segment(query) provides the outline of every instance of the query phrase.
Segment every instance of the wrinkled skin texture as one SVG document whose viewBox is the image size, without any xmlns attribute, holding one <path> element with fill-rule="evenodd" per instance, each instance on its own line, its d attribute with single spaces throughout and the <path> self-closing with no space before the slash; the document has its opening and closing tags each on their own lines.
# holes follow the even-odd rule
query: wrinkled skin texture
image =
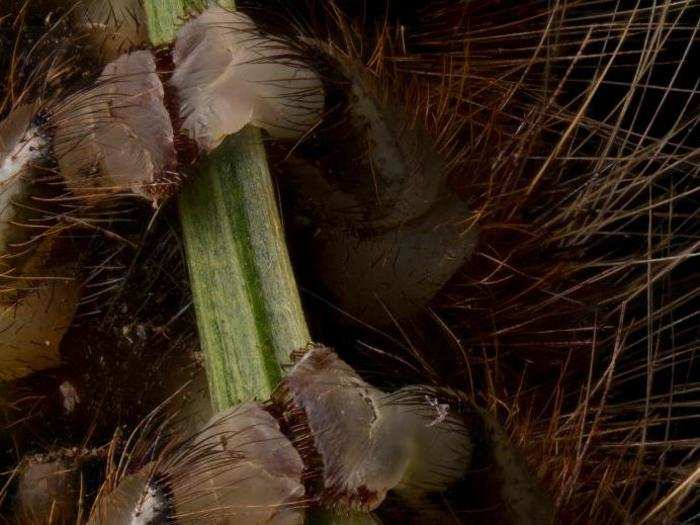
<svg viewBox="0 0 700 525">
<path fill-rule="evenodd" d="M 156 71 L 155 60 L 149 51 L 138 51 L 122 56 L 105 67 L 95 86 L 69 100 L 53 118 L 56 127 L 54 149 L 62 175 L 73 192 L 90 200 L 105 194 L 129 191 L 148 197 L 166 171 L 173 168 L 175 161 L 174 136 L 170 117 L 164 105 L 164 90 Z"/>
<path fill-rule="evenodd" d="M 179 517 L 179 523 L 199 523 L 216 508 L 217 524 L 263 524 L 290 525 L 303 523 L 303 513 L 295 510 L 294 505 L 303 499 L 305 491 L 301 482 L 303 467 L 302 460 L 287 438 L 280 431 L 278 422 L 257 403 L 248 402 L 216 415 L 194 440 L 192 447 L 206 454 L 206 464 L 189 466 L 190 474 L 182 483 L 174 484 L 172 488 L 175 505 L 175 515 Z"/>
<path fill-rule="evenodd" d="M 174 521 L 179 524 L 214 523 L 218 525 L 302 525 L 305 513 L 298 509 L 306 493 L 302 482 L 303 462 L 291 443 L 280 431 L 278 422 L 259 403 L 250 402 L 242 404 L 216 415 L 184 445 L 183 456 L 175 454 L 174 459 L 166 457 L 122 479 L 111 492 L 101 495 L 93 509 L 90 523 L 94 525 L 152 525 Z"/>
<path fill-rule="evenodd" d="M 396 489 L 408 496 L 442 490 L 463 476 L 470 463 L 471 441 L 463 420 L 448 406 L 439 407 L 430 403 L 429 390 L 414 387 L 387 394 L 363 381 L 354 370 L 342 361 L 329 348 L 317 346 L 306 353 L 283 382 L 281 402 L 297 407 L 304 412 L 317 451 L 323 462 L 323 488 L 322 498 L 343 509 L 372 510 L 380 505 L 389 490 Z"/>
<path fill-rule="evenodd" d="M 182 126 L 204 151 L 211 151 L 228 135 L 236 133 L 249 123 L 262 128 L 277 138 L 298 138 L 317 121 L 323 108 L 323 93 L 321 83 L 317 75 L 301 61 L 282 57 L 292 53 L 282 43 L 259 35 L 253 22 L 244 14 L 214 7 L 207 10 L 183 26 L 176 39 L 173 56 L 176 69 L 170 82 L 177 91 L 181 107 Z"/>
</svg>

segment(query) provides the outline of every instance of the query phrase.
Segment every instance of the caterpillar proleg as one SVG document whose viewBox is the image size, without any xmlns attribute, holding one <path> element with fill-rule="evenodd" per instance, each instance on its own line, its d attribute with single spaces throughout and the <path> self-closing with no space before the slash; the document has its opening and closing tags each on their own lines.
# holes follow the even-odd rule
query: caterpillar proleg
<svg viewBox="0 0 700 525">
<path fill-rule="evenodd" d="M 36 507 L 43 520 L 102 523 L 300 523 L 318 519 L 338 523 L 684 523 L 694 520 L 697 473 L 698 218 L 698 84 L 696 63 L 699 9 L 697 0 L 355 2 L 342 0 L 240 0 L 237 11 L 187 2 L 191 9 L 174 17 L 174 43 L 153 48 L 144 21 L 152 1 L 9 0 L 0 5 L 0 256 L 5 318 L 0 319 L 0 467 L 0 514 L 27 524 L 27 505 Z M 233 135 L 241 143 L 253 126 L 261 130 L 312 338 L 320 342 L 284 371 L 281 387 L 270 397 L 212 415 L 184 252 L 180 218 L 173 198 L 197 178 L 199 162 Z M 30 458 L 73 448 L 100 447 L 99 474 L 87 478 L 71 461 L 37 468 L 66 473 L 56 485 L 34 482 Z M 243 237 L 231 245 L 251 262 Z M 84 476 L 84 492 L 75 493 L 76 477 Z"/>
<path fill-rule="evenodd" d="M 319 507 L 343 512 L 376 509 L 390 490 L 408 502 L 420 502 L 426 495 L 442 491 L 468 474 L 473 444 L 467 419 L 459 415 L 457 398 L 426 386 L 406 387 L 388 394 L 367 384 L 328 347 L 314 346 L 305 352 L 273 398 L 265 404 L 246 403 L 214 416 L 203 428 L 190 437 L 164 445 L 162 453 L 143 466 L 133 465 L 134 473 L 126 473 L 98 496 L 89 523 L 115 525 L 125 523 L 156 523 L 163 520 L 178 523 L 195 523 L 205 518 L 220 523 L 302 523 L 305 510 Z M 501 504 L 524 518 L 523 507 L 543 503 L 535 512 L 545 522 L 552 521 L 546 503 L 535 500 L 536 484 L 521 467 L 500 465 L 518 461 L 501 430 L 489 423 L 490 430 L 481 438 L 487 447 L 482 451 L 497 456 L 499 465 L 492 476 L 500 476 L 509 470 L 519 478 Z"/>
</svg>

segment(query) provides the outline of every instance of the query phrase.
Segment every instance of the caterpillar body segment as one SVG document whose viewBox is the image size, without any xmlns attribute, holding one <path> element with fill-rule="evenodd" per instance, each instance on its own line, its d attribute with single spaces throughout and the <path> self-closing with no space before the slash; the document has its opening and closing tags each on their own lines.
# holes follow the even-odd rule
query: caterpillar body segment
<svg viewBox="0 0 700 525">
<path fill-rule="evenodd" d="M 261 34 L 251 19 L 242 13 L 213 6 L 185 24 L 178 33 L 173 50 L 175 70 L 169 82 L 177 90 L 183 129 L 205 151 L 211 151 L 228 135 L 234 134 L 248 124 L 263 128 L 274 138 L 297 139 L 317 123 L 323 110 L 324 92 L 318 75 L 280 40 L 272 39 Z"/>
<path fill-rule="evenodd" d="M 215 415 L 205 426 L 172 450 L 166 450 L 159 459 L 140 468 L 136 473 L 126 475 L 112 491 L 107 491 L 99 496 L 92 511 L 89 523 L 94 524 L 112 525 L 165 522 L 195 524 L 205 520 L 221 524 L 260 524 L 264 523 L 287 524 L 303 524 L 305 491 L 302 481 L 303 463 L 297 451 L 280 431 L 277 423 L 261 404 L 249 402 Z M 140 521 L 134 521 L 137 514 L 143 516 Z"/>
<path fill-rule="evenodd" d="M 57 183 L 51 137 L 43 112 L 47 104 L 38 102 L 16 106 L 0 123 L 0 281 L 0 380 L 13 380 L 43 369 L 54 367 L 60 363 L 59 350 L 60 341 L 70 325 L 78 305 L 80 289 L 79 258 L 67 256 L 71 243 L 64 234 L 66 227 L 59 217 L 64 210 L 52 202 L 62 191 Z"/>
<path fill-rule="evenodd" d="M 441 157 L 435 139 L 429 135 L 422 122 L 408 113 L 401 100 L 386 87 L 379 84 L 372 73 L 352 56 L 338 55 L 330 51 L 327 60 L 336 68 L 345 97 L 344 117 L 350 129 L 337 130 L 345 138 L 337 142 L 344 145 L 344 149 L 335 152 L 330 160 L 329 175 L 342 188 L 358 201 L 355 209 L 338 209 L 335 213 L 345 215 L 347 221 L 355 224 L 359 228 L 382 231 L 399 227 L 430 212 L 439 202 L 453 195 L 447 184 L 447 162 Z"/>
<path fill-rule="evenodd" d="M 316 128 L 344 146 L 327 159 L 317 181 L 289 174 L 304 202 L 325 212 L 312 218 L 319 232 L 312 247 L 320 253 L 319 275 L 325 287 L 340 307 L 370 322 L 385 323 L 392 316 L 402 318 L 419 312 L 463 264 L 473 249 L 475 231 L 468 206 L 448 187 L 449 170 L 444 155 L 425 127 L 354 58 L 301 34 L 284 38 L 265 35 L 247 15 L 213 6 L 187 21 L 179 31 L 172 49 L 131 51 L 109 62 L 92 84 L 45 108 L 46 122 L 43 127 L 68 190 L 88 204 L 134 193 L 157 202 L 175 192 L 199 152 L 183 154 L 183 139 L 195 144 L 200 153 L 213 150 L 226 136 L 249 124 L 263 128 L 277 141 L 299 140 Z M 325 94 L 340 91 L 344 100 L 341 109 L 329 107 Z M 371 275 L 365 286 L 349 286 L 360 275 Z M 341 117 L 349 121 L 347 131 L 331 120 Z M 325 185 L 331 187 L 334 197 L 326 202 L 329 193 L 317 191 Z M 323 57 L 324 65 L 312 64 L 311 59 Z"/>
<path fill-rule="evenodd" d="M 276 404 L 283 405 L 286 415 L 282 415 L 291 425 L 299 414 L 308 428 L 303 430 L 298 437 L 298 441 L 311 440 L 310 446 L 320 455 L 322 493 L 321 497 L 335 505 L 362 510 L 371 510 L 377 507 L 384 498 L 388 489 L 400 481 L 404 450 L 391 444 L 386 447 L 384 461 L 373 461 L 377 444 L 371 437 L 379 417 L 378 408 L 383 393 L 367 384 L 346 364 L 327 348 L 314 348 L 305 354 L 285 379 L 274 399 Z M 380 435 L 374 436 L 378 441 L 386 439 L 378 425 Z M 307 448 L 300 443 L 298 447 Z"/>
<path fill-rule="evenodd" d="M 338 305 L 362 319 L 386 325 L 392 318 L 403 318 L 420 313 L 445 284 L 463 265 L 475 246 L 477 234 L 469 218 L 469 206 L 456 196 L 436 201 L 433 208 L 424 215 L 408 221 L 392 229 L 377 233 L 355 230 L 348 226 L 326 227 L 315 236 L 315 267 L 325 286 L 339 301 Z"/>
<path fill-rule="evenodd" d="M 282 150 L 282 159 L 275 165 L 282 188 L 291 197 L 286 217 L 302 240 L 299 250 L 314 256 L 297 258 L 298 268 L 311 267 L 312 281 L 302 283 L 347 316 L 374 326 L 386 326 L 423 312 L 439 290 L 463 267 L 473 253 L 478 230 L 473 207 L 455 191 L 452 179 L 458 177 L 462 151 L 457 151 L 453 142 L 463 125 L 457 116 L 445 116 L 443 105 L 450 95 L 439 93 L 425 77 L 403 75 L 398 64 L 412 64 L 413 57 L 396 41 L 390 25 L 367 28 L 344 16 L 344 8 L 332 3 L 319 7 L 322 16 L 299 20 L 288 14 L 296 22 L 286 31 L 285 15 L 276 16 L 254 6 L 249 13 L 276 38 L 281 38 L 319 74 L 326 95 L 322 118 L 291 151 Z"/>
<path fill-rule="evenodd" d="M 53 156 L 56 126 L 75 114 L 91 124 L 74 126 L 63 137 L 84 136 L 90 165 L 74 174 L 59 206 L 94 209 L 135 192 L 161 203 L 191 172 L 178 148 L 183 137 L 204 150 L 230 131 L 250 123 L 266 128 L 272 150 L 284 159 L 275 163 L 283 199 L 293 193 L 286 221 L 304 232 L 297 268 L 308 274 L 304 287 L 371 327 L 390 323 L 431 368 L 429 376 L 438 386 L 456 380 L 461 391 L 474 374 L 473 395 L 499 414 L 556 501 L 548 502 L 501 429 L 490 426 L 487 415 L 466 418 L 465 432 L 441 432 L 462 423 L 429 426 L 449 414 L 461 414 L 470 403 L 427 387 L 407 387 L 393 393 L 333 376 L 347 391 L 323 390 L 299 369 L 280 405 L 265 405 L 303 460 L 304 500 L 289 515 L 323 505 L 345 512 L 372 507 L 391 523 L 390 505 L 396 505 L 399 522 L 409 514 L 417 524 L 491 516 L 494 521 L 550 523 L 555 509 L 563 522 L 675 521 L 692 510 L 695 447 L 693 385 L 697 280 L 691 268 L 697 251 L 696 172 L 697 83 L 688 77 L 684 46 L 696 46 L 697 6 L 694 1 L 619 4 L 615 2 L 483 2 L 435 1 L 411 18 L 384 18 L 369 6 L 382 38 L 356 24 L 343 31 L 306 30 L 295 17 L 274 37 L 237 14 L 225 24 L 188 22 L 192 45 L 179 56 L 181 92 L 172 81 L 177 72 L 169 49 L 152 52 L 178 161 L 142 168 L 163 149 L 159 138 L 141 143 L 153 131 L 139 123 L 128 104 L 111 104 L 123 94 L 117 89 L 93 106 L 91 99 L 110 83 L 96 68 L 77 89 L 49 97 L 27 138 L 40 149 L 19 157 L 20 172 Z M 173 348 L 180 344 L 180 323 L 138 326 L 110 313 L 99 313 L 114 330 L 99 330 L 105 354 L 126 348 L 125 339 L 148 346 L 172 337 Z M 9 188 L 7 200 L 18 204 L 0 238 L 9 247 L 8 268 L 15 279 L 38 244 L 15 258 L 15 249 L 27 233 L 12 224 L 32 200 L 32 176 Z M 164 463 L 142 470 L 153 458 L 131 464 L 126 475 L 154 481 L 153 498 L 142 497 L 149 481 L 127 491 L 144 502 L 172 504 Z M 216 41 L 227 50 L 214 62 L 226 84 L 246 93 L 240 103 L 224 98 L 215 79 L 201 70 Z M 456 485 L 460 499 L 471 495 L 469 507 L 444 515 L 427 493 Z M 281 54 L 290 74 L 303 76 L 314 89 L 296 91 L 290 120 L 283 115 L 286 94 L 295 90 L 276 75 Z M 132 243 L 147 253 L 168 243 L 152 235 L 115 240 L 115 252 Z M 128 155 L 114 156 L 95 137 L 121 137 Z M 94 346 L 79 327 L 70 341 L 74 356 Z M 372 444 L 365 427 L 375 417 L 379 445 L 353 448 L 350 436 Z M 358 344 L 319 322 L 350 353 Z M 361 426 L 339 422 L 340 405 L 358 416 Z M 159 295 L 149 316 L 159 319 L 169 306 Z M 442 455 L 424 445 L 433 439 L 452 446 Z M 246 43 L 268 41 L 258 61 Z M 236 69 L 264 85 L 259 91 L 235 75 Z M 16 316 L 26 320 L 49 303 L 41 302 Z M 326 405 L 303 390 L 330 391 Z M 322 24 L 339 27 L 335 16 L 322 10 Z M 168 274 L 179 255 L 158 259 Z M 110 180 L 125 165 L 134 179 Z M 336 466 L 334 478 L 324 471 L 323 454 Z M 395 420 L 407 422 L 400 439 L 395 440 Z M 206 497 L 200 498 L 213 521 L 217 511 Z M 14 175 L 19 164 L 6 162 L 0 172 Z M 334 448 L 348 450 L 348 463 L 332 455 Z M 127 61 L 120 51 L 97 62 Z M 413 318 L 429 304 L 431 320 Z M 82 96 L 88 112 L 67 103 Z M 122 372 L 116 367 L 101 371 L 109 379 Z M 89 107 L 110 118 L 91 120 Z M 467 458 L 466 488 L 458 478 Z M 198 105 L 201 100 L 218 109 L 211 114 Z M 188 317 L 186 296 L 177 321 Z M 191 119 L 182 127 L 184 99 Z M 128 273 L 145 271 L 127 260 Z M 181 249 L 174 233 L 168 250 Z M 295 121 L 306 125 L 285 136 Z M 343 2 L 336 12 L 356 12 Z M 187 288 L 176 275 L 170 286 Z M 234 27 L 243 27 L 245 35 L 231 36 Z M 12 280 L 12 291 L 28 282 Z M 450 114 L 455 127 L 438 117 Z M 427 337 L 408 340 L 425 329 Z M 398 11 L 413 12 L 403 1 Z M 234 48 L 246 51 L 239 62 Z M 147 389 L 161 388 L 153 378 Z M 310 8 L 312 0 L 293 3 Z"/>
<path fill-rule="evenodd" d="M 121 193 L 128 191 L 150 198 L 166 175 L 176 169 L 173 128 L 163 100 L 164 90 L 156 71 L 156 63 L 150 51 L 137 51 L 119 57 L 105 67 L 95 86 L 68 100 L 63 110 L 54 114 L 52 120 L 56 122 L 54 137 L 54 150 L 61 174 L 72 192 L 88 199 L 103 192 Z"/>
<path fill-rule="evenodd" d="M 60 362 L 59 345 L 75 314 L 80 297 L 80 279 L 78 261 L 65 261 L 64 247 L 55 239 L 48 237 L 37 244 L 32 255 L 20 267 L 3 276 L 0 291 L 0 380 L 6 381 L 19 378 L 40 370 L 57 366 Z"/>
<path fill-rule="evenodd" d="M 388 394 L 368 384 L 326 346 L 311 347 L 299 360 L 273 397 L 273 406 L 282 410 L 280 417 L 289 425 L 304 429 L 296 434 L 296 443 L 301 449 L 314 451 L 306 456 L 314 460 L 313 454 L 318 454 L 320 465 L 317 476 L 322 488 L 318 498 L 330 508 L 365 511 L 377 509 L 391 489 L 401 494 L 438 492 L 455 483 L 466 473 L 471 458 L 471 441 L 464 421 L 448 403 L 439 407 L 431 405 L 432 397 L 418 387 L 414 398 L 408 394 L 409 389 Z"/>
<path fill-rule="evenodd" d="M 421 506 L 427 497 L 443 492 L 468 475 L 474 451 L 469 418 L 463 417 L 457 397 L 428 386 L 405 387 L 389 394 L 370 385 L 328 348 L 317 344 L 306 351 L 271 399 L 264 404 L 249 402 L 220 413 L 190 437 L 163 444 L 161 453 L 148 453 L 149 462 L 140 467 L 138 459 L 132 460 L 131 473 L 125 472 L 101 491 L 91 513 L 90 523 L 113 525 L 131 523 L 132 516 L 149 514 L 174 523 L 198 523 L 205 519 L 218 523 L 303 523 L 307 511 L 325 510 L 349 516 L 378 509 L 389 493 L 407 504 Z M 155 518 L 140 523 L 159 523 Z"/>
<path fill-rule="evenodd" d="M 280 430 L 278 422 L 259 404 L 249 402 L 215 415 L 192 443 L 192 447 L 205 455 L 210 454 L 221 459 L 212 461 L 211 469 L 206 463 L 181 482 L 173 485 L 172 492 L 177 512 L 183 523 L 196 523 L 198 519 L 205 519 L 210 509 L 217 509 L 216 514 L 224 519 L 220 523 L 256 523 L 303 524 L 303 508 L 305 504 L 305 489 L 302 480 L 304 465 L 298 452 Z"/>
</svg>

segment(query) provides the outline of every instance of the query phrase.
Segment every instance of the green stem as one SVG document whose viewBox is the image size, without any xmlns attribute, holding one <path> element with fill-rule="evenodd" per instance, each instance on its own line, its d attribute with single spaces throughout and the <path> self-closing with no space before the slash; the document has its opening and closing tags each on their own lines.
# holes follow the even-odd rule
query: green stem
<svg viewBox="0 0 700 525">
<path fill-rule="evenodd" d="M 281 365 L 289 363 L 291 351 L 306 345 L 310 339 L 285 243 L 273 187 L 259 130 L 249 127 L 231 137 L 198 165 L 197 172 L 183 190 L 178 200 L 195 309 L 213 405 L 220 410 L 249 399 L 267 399 L 281 377 Z M 151 39 L 155 46 L 171 41 L 185 8 L 201 7 L 202 1 L 182 0 L 150 0 L 145 3 Z"/>
</svg>

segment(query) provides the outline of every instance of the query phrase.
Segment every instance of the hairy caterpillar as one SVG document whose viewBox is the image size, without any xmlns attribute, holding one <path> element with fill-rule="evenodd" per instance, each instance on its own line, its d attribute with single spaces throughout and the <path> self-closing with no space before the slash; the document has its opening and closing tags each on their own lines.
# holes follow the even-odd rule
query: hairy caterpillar
<svg viewBox="0 0 700 525">
<path fill-rule="evenodd" d="M 34 107 L 21 106 L 0 124 L 0 232 L 0 267 L 3 281 L 0 299 L 0 340 L 2 369 L 0 375 L 3 380 L 13 379 L 40 367 L 54 366 L 59 362 L 58 343 L 70 324 L 78 301 L 78 291 L 76 282 L 77 261 L 66 261 L 57 251 L 57 242 L 52 237 L 49 225 L 43 226 L 43 210 L 28 198 L 39 183 L 29 172 L 28 165 L 41 162 L 47 139 L 38 129 L 38 125 L 33 122 Z M 49 196 L 46 191 L 40 191 L 39 195 Z M 34 236 L 39 240 L 34 243 L 29 240 Z"/>
<path fill-rule="evenodd" d="M 320 116 L 323 97 L 318 76 L 298 59 L 279 40 L 261 41 L 248 18 L 213 7 L 183 27 L 174 46 L 172 59 L 175 69 L 165 85 L 156 70 L 156 58 L 146 51 L 127 53 L 106 65 L 94 85 L 43 109 L 46 120 L 42 127 L 42 155 L 54 154 L 68 190 L 90 202 L 103 193 L 130 191 L 157 199 L 159 194 L 167 193 L 168 179 L 177 179 L 182 145 L 179 150 L 175 134 L 184 133 L 206 152 L 215 148 L 227 134 L 235 133 L 248 122 L 262 126 L 274 137 L 297 137 Z M 351 142 L 377 144 L 377 154 L 365 169 L 378 173 L 377 186 L 388 214 L 367 193 L 366 181 L 349 192 L 335 191 L 347 205 L 326 208 L 330 239 L 361 229 L 363 234 L 351 233 L 339 254 L 327 240 L 317 249 L 325 267 L 318 273 L 332 289 L 351 289 L 345 280 L 370 273 L 376 280 L 367 282 L 368 289 L 358 288 L 355 309 L 366 310 L 366 298 L 373 296 L 391 310 L 421 307 L 461 265 L 474 241 L 461 227 L 467 207 L 454 195 L 450 195 L 437 153 L 425 145 L 424 135 L 414 123 L 400 120 L 388 126 L 384 106 L 391 108 L 394 102 L 371 98 L 368 90 L 369 77 L 351 67 L 339 66 L 342 75 L 358 77 L 351 81 L 351 97 L 369 102 L 354 110 L 358 135 L 364 126 L 370 131 L 367 139 L 356 138 Z M 174 97 L 180 102 L 175 115 L 168 116 L 168 99 Z M 429 243 L 436 240 L 450 247 L 446 254 L 434 249 Z M 328 201 L 327 195 L 315 195 L 307 189 L 308 196 Z M 354 225 L 343 217 L 359 213 Z M 382 315 L 366 313 L 368 320 Z M 341 179 L 349 177 L 336 167 Z M 341 64 L 345 59 L 328 58 Z M 26 133 L 35 134 L 33 126 Z"/>
<path fill-rule="evenodd" d="M 375 182 L 353 180 L 343 163 L 345 155 L 362 159 L 362 149 L 338 155 L 340 162 L 329 168 L 342 186 L 315 194 L 324 177 L 316 175 L 305 185 L 302 179 L 296 179 L 309 201 L 325 202 L 324 219 L 328 225 L 318 250 L 325 264 L 319 273 L 331 290 L 350 290 L 346 280 L 355 280 L 354 275 L 373 275 L 375 280 L 356 290 L 355 299 L 339 294 L 340 303 L 357 314 L 367 309 L 366 297 L 373 296 L 400 317 L 423 306 L 462 264 L 473 244 L 473 235 L 465 225 L 468 208 L 446 186 L 447 171 L 427 134 L 408 115 L 395 117 L 403 111 L 393 100 L 374 97 L 378 87 L 363 70 L 343 64 L 350 59 L 328 53 L 327 60 L 350 85 L 349 97 L 356 100 L 350 110 L 354 127 L 349 144 L 376 145 L 365 171 L 374 173 Z M 295 138 L 314 125 L 321 113 L 323 97 L 319 78 L 282 40 L 262 41 L 249 20 L 214 7 L 184 26 L 172 51 L 175 68 L 168 82 L 177 94 L 180 115 L 174 117 L 184 132 L 206 152 L 216 147 L 227 134 L 234 133 L 248 122 L 264 127 L 275 138 Z M 95 192 L 101 186 L 116 192 L 128 187 L 137 192 L 165 192 L 160 187 L 177 168 L 163 90 L 156 76 L 156 63 L 144 52 L 135 52 L 115 60 L 104 69 L 94 88 L 78 93 L 85 104 L 66 102 L 66 115 L 51 115 L 57 121 L 53 147 L 62 173 L 72 191 L 81 194 Z M 450 248 L 443 254 L 428 245 L 428 238 Z M 368 320 L 380 320 L 382 307 L 373 307 L 374 313 L 364 312 Z M 331 242 L 338 236 L 350 235 L 343 243 Z M 108 151 L 110 144 L 120 144 L 120 151 Z M 227 94 L 236 92 L 235 107 Z M 142 144 L 161 144 L 143 149 Z M 228 84 L 221 75 L 231 75 Z M 131 149 L 121 149 L 131 141 Z M 160 137 L 149 142 L 145 137 Z M 436 261 L 427 262 L 433 253 Z"/>
<path fill-rule="evenodd" d="M 455 181 L 467 195 L 482 230 L 472 258 L 433 305 L 457 342 L 415 341 L 442 383 L 449 381 L 440 360 L 459 362 L 458 371 L 483 364 L 486 370 L 475 386 L 487 400 L 505 403 L 513 430 L 556 493 L 560 511 L 581 521 L 614 522 L 678 512 L 693 498 L 661 499 L 668 487 L 686 487 L 693 471 L 675 468 L 695 437 L 682 424 L 696 417 L 677 402 L 692 398 L 692 349 L 696 332 L 689 325 L 695 314 L 689 302 L 697 293 L 696 280 L 686 269 L 694 248 L 696 152 L 691 134 L 696 124 L 696 85 L 681 83 L 683 62 L 674 56 L 672 45 L 680 45 L 681 55 L 693 44 L 696 25 L 692 2 L 630 5 L 567 3 L 548 8 L 528 3 L 501 10 L 488 2 L 473 2 L 466 6 L 439 4 L 418 23 L 409 17 L 404 34 L 398 22 L 382 56 L 396 56 L 398 63 L 441 86 L 453 115 L 476 131 L 456 135 L 464 153 L 456 164 L 469 166 L 468 175 Z M 321 180 L 313 175 L 300 181 L 300 201 L 307 195 L 313 224 L 320 225 L 322 236 L 309 242 L 317 247 L 336 239 L 353 239 L 353 192 L 366 207 L 360 216 L 390 210 L 370 203 L 363 191 L 341 179 L 316 189 L 309 183 Z M 365 295 L 362 281 L 337 302 L 367 315 L 348 301 Z M 316 64 L 328 86 L 327 58 L 320 58 Z M 342 261 L 347 240 L 328 249 Z M 402 41 L 412 52 L 407 58 L 391 47 Z M 349 74 L 336 74 L 330 81 L 346 87 Z M 664 126 L 658 109 L 643 110 L 657 103 L 671 122 Z M 647 466 L 663 456 L 658 475 Z M 357 221 L 371 231 L 359 233 L 373 237 L 372 222 Z M 381 275 L 366 271 L 369 290 L 375 287 L 370 278 Z M 363 41 L 374 42 L 371 30 L 364 30 Z M 378 252 L 393 242 L 377 239 Z M 379 80 L 391 75 L 387 70 L 376 69 Z M 324 203 L 330 208 L 331 220 L 324 220 Z M 491 15 L 504 24 L 484 24 Z M 337 264 L 327 270 L 331 277 L 339 273 Z M 337 32 L 330 40 L 342 48 Z M 458 380 L 459 388 L 469 388 L 467 381 Z M 323 257 L 312 263 L 323 269 Z M 445 66 L 451 59 L 458 72 Z M 419 323 L 402 329 L 422 329 Z"/>
<path fill-rule="evenodd" d="M 91 86 L 66 91 L 57 96 L 31 106 L 21 106 L 13 110 L 3 124 L 3 176 L 8 186 L 4 211 L 7 232 L 2 236 L 10 239 L 15 219 L 11 212 L 17 211 L 11 200 L 24 195 L 26 182 L 35 163 L 42 162 L 48 171 L 48 162 L 55 162 L 61 178 L 68 191 L 84 206 L 94 207 L 114 195 L 133 193 L 154 199 L 167 193 L 173 179 L 177 180 L 183 157 L 182 148 L 176 149 L 179 141 L 169 117 L 165 89 L 156 70 L 156 59 L 149 51 L 135 51 L 121 56 L 107 64 Z M 190 140 L 196 140 L 204 150 L 212 149 L 225 134 L 237 131 L 246 121 L 234 121 L 246 118 L 246 103 L 252 109 L 265 105 L 264 114 L 271 117 L 282 110 L 264 100 L 272 95 L 270 91 L 253 93 L 246 99 L 239 97 L 238 117 L 232 121 L 212 122 L 221 112 L 211 114 L 203 133 L 211 138 L 202 142 L 201 119 L 196 113 L 209 105 L 208 97 L 196 104 L 189 99 L 198 96 L 199 87 L 185 85 L 198 75 L 188 75 L 188 68 L 202 59 L 183 56 L 203 45 L 210 53 L 220 49 L 215 35 L 213 42 L 196 42 L 196 32 L 186 26 L 172 60 L 183 65 L 170 79 L 182 100 L 182 123 L 190 134 Z M 266 72 L 265 67 L 254 64 L 250 57 L 236 56 L 234 65 L 249 63 L 248 69 L 266 85 L 281 83 L 288 86 L 296 83 L 286 78 L 288 71 Z M 218 17 L 226 15 L 242 26 L 234 33 L 231 26 L 225 35 L 240 33 L 241 45 L 253 49 L 257 41 L 251 41 L 251 24 L 242 18 L 220 10 Z M 175 115 L 175 122 L 180 123 L 181 116 Z M 252 77 L 244 81 L 254 85 Z"/>
<path fill-rule="evenodd" d="M 136 457 L 118 467 L 114 477 L 100 491 L 87 523 L 194 523 L 204 519 L 225 523 L 302 523 L 305 509 L 324 504 L 343 509 L 376 509 L 390 489 L 407 502 L 421 503 L 423 499 L 467 475 L 475 441 L 469 426 L 480 420 L 479 454 L 489 454 L 495 461 L 487 468 L 488 474 L 471 474 L 486 479 L 512 475 L 514 483 L 506 482 L 501 494 L 504 515 L 519 522 L 550 523 L 550 508 L 520 486 L 534 483 L 514 458 L 508 444 L 487 419 L 476 413 L 460 414 L 458 398 L 427 386 L 407 387 L 388 394 L 368 385 L 327 347 L 318 346 L 307 349 L 274 397 L 266 404 L 246 403 L 213 417 L 200 431 L 187 438 L 161 436 L 166 442 L 158 452 L 148 448 L 140 466 Z M 38 476 L 34 470 L 51 470 L 54 462 L 22 474 L 22 487 Z M 65 480 L 56 473 L 57 485 L 74 483 L 75 470 L 67 469 Z"/>
</svg>

